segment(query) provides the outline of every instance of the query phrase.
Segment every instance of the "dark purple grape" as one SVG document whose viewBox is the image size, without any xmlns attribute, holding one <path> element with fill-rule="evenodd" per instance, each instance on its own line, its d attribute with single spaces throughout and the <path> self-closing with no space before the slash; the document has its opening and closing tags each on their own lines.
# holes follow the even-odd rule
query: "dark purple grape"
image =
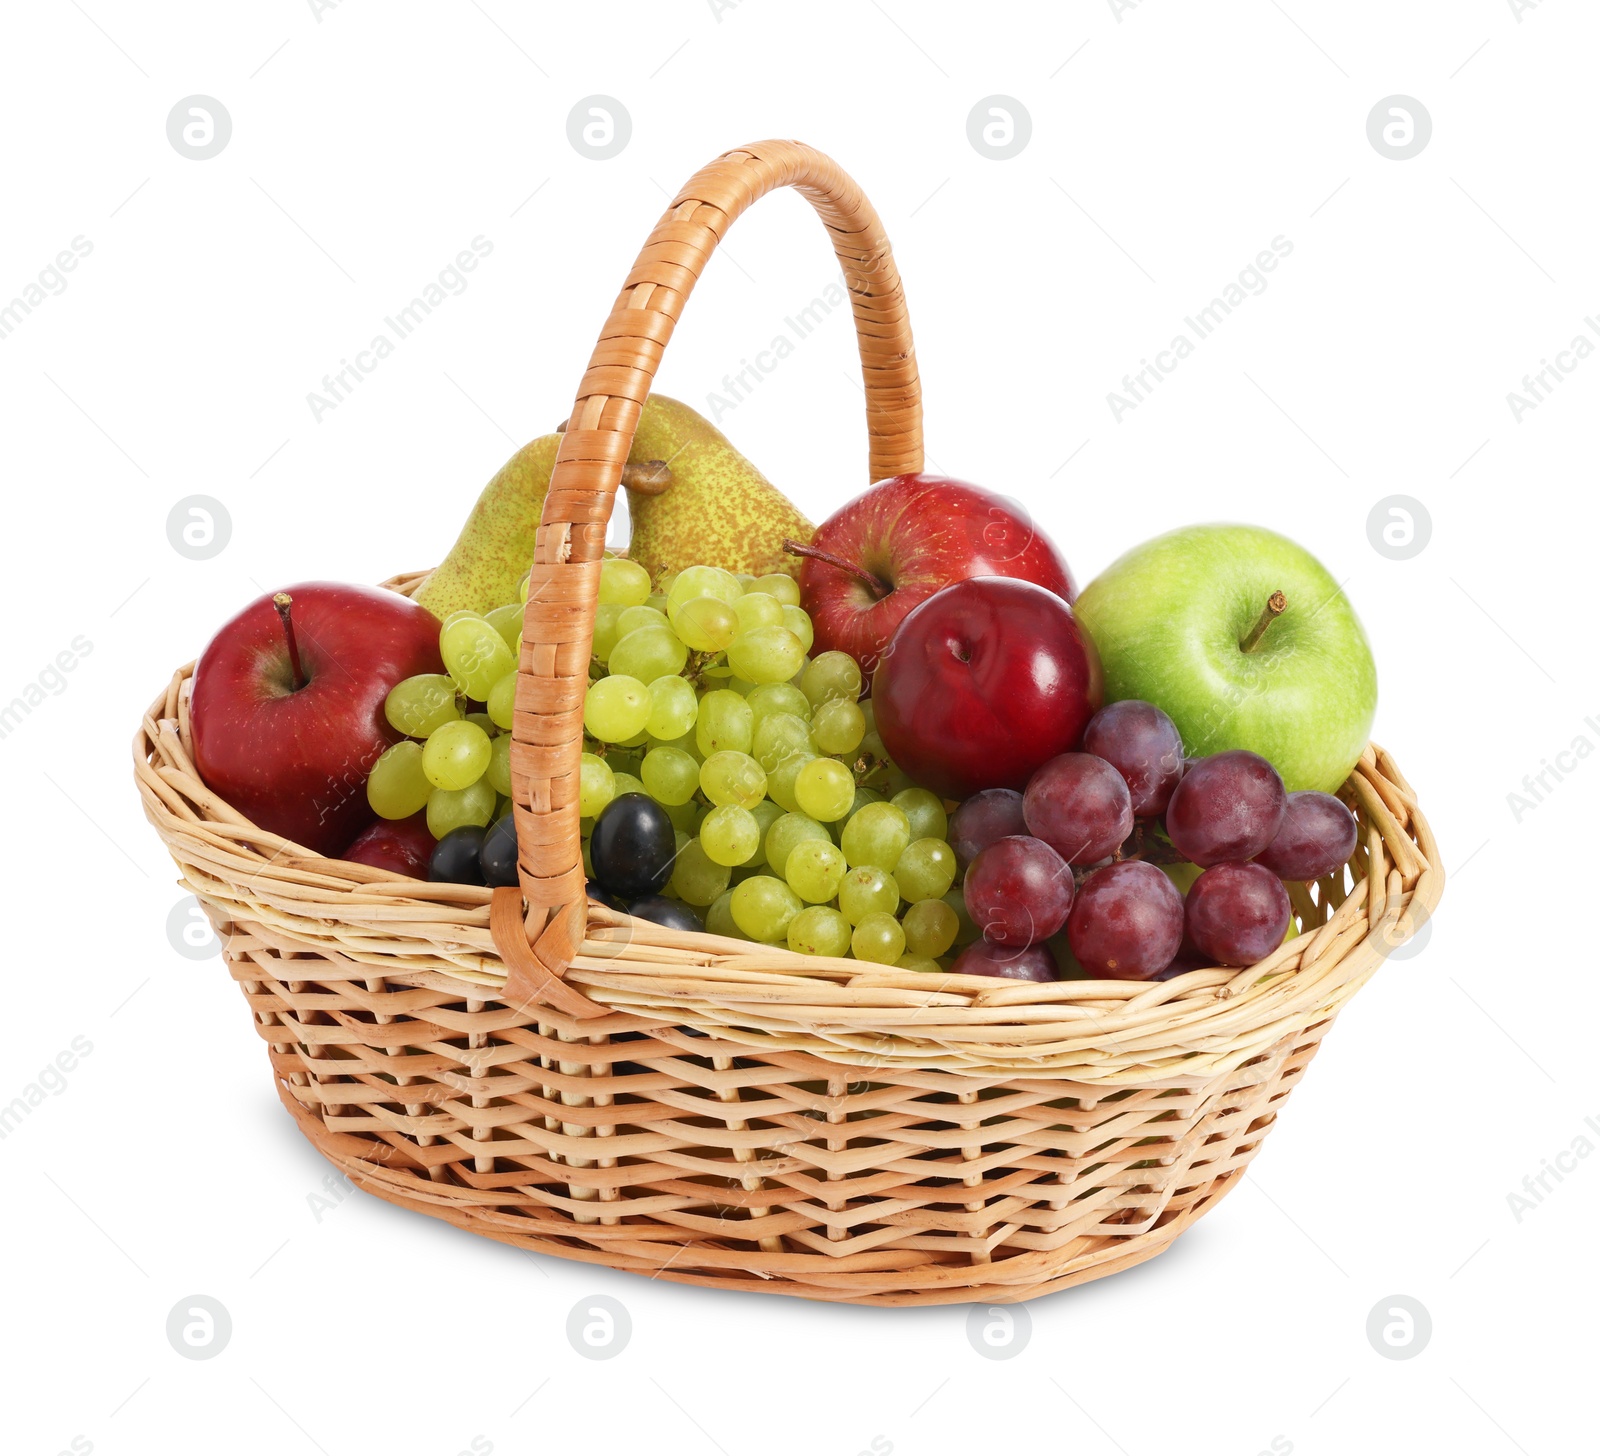
<svg viewBox="0 0 1600 1456">
<path fill-rule="evenodd" d="M 508 812 L 493 824 L 484 835 L 480 852 L 480 863 L 483 883 L 491 887 L 510 886 L 518 883 L 517 855 L 518 851 L 516 831 L 512 813 Z"/>
<path fill-rule="evenodd" d="M 686 931 L 703 932 L 705 927 L 699 916 L 686 903 L 661 895 L 650 895 L 634 901 L 628 908 L 628 914 L 668 928 Z"/>
<path fill-rule="evenodd" d="M 958 807 L 949 820 L 948 839 L 962 866 L 969 865 L 983 849 L 1003 837 L 1026 834 L 1022 794 L 1014 789 L 996 788 L 981 791 L 969 798 Z"/>
<path fill-rule="evenodd" d="M 1346 805 L 1333 795 L 1315 791 L 1299 791 L 1288 795 L 1286 812 L 1281 826 L 1269 846 L 1255 859 L 1281 880 L 1309 881 L 1333 873 L 1344 865 L 1356 848 L 1358 833 L 1356 820 Z"/>
<path fill-rule="evenodd" d="M 1288 894 L 1277 877 L 1259 864 L 1227 862 L 1208 867 L 1189 890 L 1185 903 L 1185 931 L 1194 948 L 1215 965 L 1241 967 L 1256 964 L 1282 944 L 1292 915 Z"/>
<path fill-rule="evenodd" d="M 485 884 L 480 863 L 480 854 L 486 833 L 482 826 L 465 825 L 449 832 L 437 842 L 430 857 L 427 876 L 430 881 L 477 885 Z"/>
<path fill-rule="evenodd" d="M 1025 948 L 1001 945 L 981 938 L 966 946 L 951 967 L 952 974 L 978 975 L 1032 982 L 1051 982 L 1057 979 L 1055 958 L 1043 943 Z"/>
<path fill-rule="evenodd" d="M 617 900 L 596 881 L 591 879 L 586 883 L 586 892 L 588 900 L 602 905 L 609 909 L 618 910 L 623 908 Z"/>
<path fill-rule="evenodd" d="M 1074 891 L 1073 873 L 1058 853 L 1040 839 L 1021 835 L 1004 837 L 981 851 L 967 870 L 963 883 L 963 893 L 970 917 L 987 938 L 1004 946 L 1021 947 L 1040 942 L 1059 931 L 1072 907 Z"/>
<path fill-rule="evenodd" d="M 1179 951 L 1184 932 L 1184 900 L 1169 877 L 1157 867 L 1137 860 L 1109 865 L 1091 874 L 1079 891 L 1068 922 L 1068 937 L 1075 957 L 1091 977 L 1128 980 L 1148 980 L 1166 968 Z"/>
<path fill-rule="evenodd" d="M 1106 705 L 1091 718 L 1084 733 L 1083 751 L 1109 761 L 1128 784 L 1135 818 L 1164 814 L 1172 793 L 1183 775 L 1184 757 L 1181 737 L 1171 718 L 1151 703 L 1130 699 Z"/>
<path fill-rule="evenodd" d="M 1147 978 L 1152 981 L 1167 981 L 1194 970 L 1209 966 L 1209 962 L 1203 957 L 1187 955 L 1180 953 L 1169 964 L 1166 968 Z"/>
<path fill-rule="evenodd" d="M 594 877 L 609 892 L 628 902 L 661 891 L 669 880 L 676 850 L 674 829 L 665 809 L 648 795 L 637 791 L 621 794 L 609 802 L 596 819 L 589 847 Z"/>
<path fill-rule="evenodd" d="M 1091 865 L 1112 855 L 1132 831 L 1134 816 L 1129 788 L 1118 770 L 1105 760 L 1088 753 L 1066 753 L 1049 760 L 1034 773 L 1022 798 L 1028 832 L 1046 842 L 1071 865 Z"/>
<path fill-rule="evenodd" d="M 1283 822 L 1288 799 L 1281 777 L 1267 759 L 1246 750 L 1228 750 L 1197 761 L 1187 772 L 1171 796 L 1165 822 L 1169 838 L 1179 852 L 1200 866 L 1253 859 L 1271 844 Z"/>
</svg>

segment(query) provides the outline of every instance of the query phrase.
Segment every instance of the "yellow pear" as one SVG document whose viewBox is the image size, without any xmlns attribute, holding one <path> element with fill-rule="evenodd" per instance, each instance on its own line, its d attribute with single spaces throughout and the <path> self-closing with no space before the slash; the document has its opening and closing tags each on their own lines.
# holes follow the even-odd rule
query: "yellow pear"
<svg viewBox="0 0 1600 1456">
<path fill-rule="evenodd" d="M 798 575 L 800 560 L 782 550 L 786 537 L 808 543 L 816 527 L 709 421 L 685 403 L 654 393 L 645 402 L 630 454 L 624 484 L 628 484 L 632 535 L 627 554 L 659 579 L 663 574 L 702 564 L 757 575 L 774 572 Z M 648 470 L 652 462 L 665 462 L 666 472 Z"/>
<path fill-rule="evenodd" d="M 528 570 L 534 558 L 535 538 L 562 435 L 555 433 L 537 438 L 517 451 L 499 470 L 480 495 L 449 554 L 418 588 L 413 598 L 442 620 L 455 611 L 466 610 L 482 613 L 518 600 L 520 579 Z"/>
</svg>

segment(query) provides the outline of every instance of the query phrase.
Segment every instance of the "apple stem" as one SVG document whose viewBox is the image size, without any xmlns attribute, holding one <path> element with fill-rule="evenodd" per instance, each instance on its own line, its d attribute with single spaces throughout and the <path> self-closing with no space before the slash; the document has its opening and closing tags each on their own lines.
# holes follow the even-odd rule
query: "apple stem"
<svg viewBox="0 0 1600 1456">
<path fill-rule="evenodd" d="M 881 577 L 833 553 L 786 538 L 781 545 L 787 554 L 819 560 L 853 575 L 869 587 L 880 600 L 893 592 L 893 585 Z"/>
<path fill-rule="evenodd" d="M 1248 653 L 1254 650 L 1274 621 L 1286 610 L 1287 602 L 1284 593 L 1280 590 L 1272 593 L 1259 617 L 1249 632 L 1240 642 L 1241 651 Z"/>
<path fill-rule="evenodd" d="M 308 679 L 303 669 L 295 632 L 291 617 L 292 599 L 288 593 L 279 592 L 273 596 L 273 604 L 279 615 L 286 639 L 293 677 L 292 690 L 297 691 L 306 686 Z"/>
</svg>

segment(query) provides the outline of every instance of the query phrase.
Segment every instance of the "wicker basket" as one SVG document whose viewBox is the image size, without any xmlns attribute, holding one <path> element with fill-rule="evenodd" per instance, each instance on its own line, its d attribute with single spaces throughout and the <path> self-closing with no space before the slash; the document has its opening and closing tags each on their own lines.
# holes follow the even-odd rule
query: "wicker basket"
<svg viewBox="0 0 1600 1456">
<path fill-rule="evenodd" d="M 148 710 L 134 748 L 143 807 L 214 924 L 270 1056 L 277 1091 L 307 1137 L 357 1185 L 383 1198 L 526 1249 L 679 1281 L 872 1305 L 1021 1300 L 1126 1268 L 1159 1252 L 1236 1183 L 1342 1005 L 1436 904 L 1442 885 L 1437 847 L 1409 786 L 1385 751 L 1370 747 L 1344 789 L 1363 831 L 1346 872 L 1294 893 L 1300 935 L 1252 969 L 1199 969 L 1164 983 L 1077 981 L 1043 985 L 927 975 L 663 929 L 588 903 L 579 849 L 578 792 L 582 710 L 606 521 L 642 404 L 681 309 L 714 246 L 749 204 L 778 186 L 796 186 L 824 220 L 851 291 L 867 397 L 871 480 L 922 466 L 919 382 L 900 283 L 877 214 L 832 161 L 798 143 L 770 141 L 728 153 L 699 172 L 672 202 L 630 272 L 580 385 L 545 506 L 524 627 L 511 758 L 521 886 L 496 890 L 418 882 L 312 853 L 254 826 L 204 786 L 193 767 L 187 667 Z"/>
</svg>

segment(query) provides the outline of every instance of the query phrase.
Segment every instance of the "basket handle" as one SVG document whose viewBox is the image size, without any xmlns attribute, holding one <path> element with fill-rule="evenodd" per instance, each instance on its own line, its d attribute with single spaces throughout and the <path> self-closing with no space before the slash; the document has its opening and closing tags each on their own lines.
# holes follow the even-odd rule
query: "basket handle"
<svg viewBox="0 0 1600 1456">
<path fill-rule="evenodd" d="M 697 172 L 672 201 L 646 242 L 603 327 L 562 436 L 538 534 L 524 619 L 510 761 L 526 942 L 509 953 L 525 965 L 528 949 L 549 974 L 560 976 L 581 942 L 586 893 L 578 825 L 583 713 L 606 528 L 623 466 L 659 361 L 689 294 L 716 245 L 750 204 L 780 186 L 793 186 L 812 203 L 829 232 L 850 293 L 864 381 L 870 446 L 869 481 L 920 470 L 923 462 L 920 385 L 901 283 L 878 215 L 852 179 L 824 154 L 798 142 L 773 140 L 729 151 Z M 519 991 L 543 1000 L 525 974 L 516 975 Z M 500 917 L 496 939 L 501 944 L 507 919 Z"/>
</svg>

